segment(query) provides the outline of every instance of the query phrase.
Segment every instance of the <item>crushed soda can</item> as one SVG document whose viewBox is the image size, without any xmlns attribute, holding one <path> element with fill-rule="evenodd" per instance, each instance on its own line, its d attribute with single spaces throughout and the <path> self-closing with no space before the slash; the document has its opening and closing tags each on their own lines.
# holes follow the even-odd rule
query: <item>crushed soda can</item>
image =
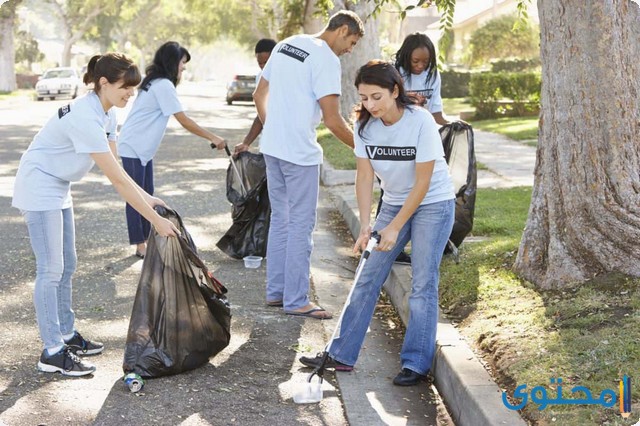
<svg viewBox="0 0 640 426">
<path fill-rule="evenodd" d="M 138 374 L 134 373 L 129 373 L 124 376 L 123 380 L 128 387 L 131 392 L 136 393 L 142 390 L 144 384 L 144 380 Z"/>
</svg>

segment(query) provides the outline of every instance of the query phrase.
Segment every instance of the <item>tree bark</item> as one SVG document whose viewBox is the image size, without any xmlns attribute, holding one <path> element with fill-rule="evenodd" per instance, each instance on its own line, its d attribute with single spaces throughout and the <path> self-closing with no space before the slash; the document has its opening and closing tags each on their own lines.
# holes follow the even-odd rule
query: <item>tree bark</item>
<svg viewBox="0 0 640 426">
<path fill-rule="evenodd" d="M 0 11 L 0 92 L 13 92 L 17 87 L 15 73 L 15 59 L 14 36 L 14 25 L 16 13 L 16 9 L 21 0 L 11 0 L 1 6 Z"/>
<path fill-rule="evenodd" d="M 358 69 L 368 61 L 380 57 L 380 49 L 377 30 L 378 24 L 377 19 L 369 16 L 375 5 L 367 0 L 361 0 L 359 1 L 334 1 L 335 6 L 333 13 L 343 9 L 350 10 L 356 13 L 363 20 L 365 29 L 365 36 L 360 40 L 351 53 L 340 56 L 342 68 L 342 94 L 340 98 L 341 114 L 348 120 L 351 116 L 355 105 L 360 101 L 354 85 L 355 77 Z"/>
<path fill-rule="evenodd" d="M 529 215 L 514 268 L 523 277 L 541 288 L 561 288 L 611 271 L 640 277 L 640 143 L 640 107 L 638 101 L 640 93 L 640 42 L 640 10 L 636 3 L 626 0 L 538 0 L 541 34 L 542 81 L 540 129 L 533 192 Z"/>
<path fill-rule="evenodd" d="M 315 34 L 320 32 L 323 28 L 323 20 L 318 17 L 314 15 L 318 10 L 315 4 L 315 0 L 305 0 L 304 12 L 303 31 L 306 34 Z"/>
</svg>

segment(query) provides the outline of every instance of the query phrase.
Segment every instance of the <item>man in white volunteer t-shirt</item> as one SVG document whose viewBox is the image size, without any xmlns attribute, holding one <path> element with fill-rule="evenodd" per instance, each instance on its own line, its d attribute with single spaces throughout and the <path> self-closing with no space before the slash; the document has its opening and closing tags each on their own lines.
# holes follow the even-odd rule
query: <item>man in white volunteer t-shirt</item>
<svg viewBox="0 0 640 426">
<path fill-rule="evenodd" d="M 289 37 L 276 45 L 263 71 L 254 95 L 254 99 L 263 127 L 260 150 L 264 155 L 267 168 L 268 191 L 272 210 L 267 249 L 267 280 L 266 299 L 269 306 L 283 306 L 285 314 L 322 319 L 331 319 L 331 314 L 310 302 L 308 294 L 313 229 L 316 221 L 316 211 L 319 188 L 319 167 L 323 159 L 323 151 L 316 138 L 316 128 L 322 118 L 327 128 L 346 145 L 353 147 L 353 133 L 340 114 L 339 99 L 341 92 L 341 66 L 338 56 L 350 52 L 364 34 L 363 23 L 354 12 L 340 11 L 332 16 L 321 33 L 313 35 L 300 35 Z"/>
</svg>

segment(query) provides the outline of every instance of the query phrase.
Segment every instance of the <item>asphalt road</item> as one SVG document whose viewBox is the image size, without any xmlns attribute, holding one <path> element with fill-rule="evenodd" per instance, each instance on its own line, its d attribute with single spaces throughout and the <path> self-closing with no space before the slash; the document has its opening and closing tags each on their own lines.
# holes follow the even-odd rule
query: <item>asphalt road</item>
<svg viewBox="0 0 640 426">
<path fill-rule="evenodd" d="M 201 368 L 180 375 L 148 380 L 142 392 L 133 395 L 122 382 L 122 362 L 128 325 L 142 262 L 133 255 L 134 249 L 127 244 L 124 204 L 104 176 L 96 168 L 73 188 L 77 237 L 78 268 L 74 278 L 74 305 L 78 330 L 88 337 L 105 342 L 105 353 L 90 359 L 99 368 L 95 374 L 86 378 L 71 378 L 36 372 L 36 365 L 41 349 L 32 302 L 35 267 L 26 228 L 18 211 L 10 207 L 13 180 L 21 154 L 42 125 L 66 100 L 37 102 L 23 97 L 0 101 L 0 337 L 0 425 L 118 425 L 122 424 L 199 425 L 349 425 L 339 390 L 333 388 L 330 374 L 326 383 L 334 391 L 326 392 L 321 404 L 297 405 L 291 399 L 292 393 L 307 377 L 309 372 L 296 361 L 300 353 L 320 350 L 328 338 L 326 329 L 319 321 L 285 316 L 279 309 L 264 306 L 264 265 L 258 269 L 245 269 L 242 262 L 230 258 L 214 246 L 231 224 L 230 206 L 225 196 L 225 177 L 229 161 L 223 152 L 212 151 L 205 141 L 186 132 L 172 118 L 161 148 L 154 161 L 157 195 L 180 213 L 204 260 L 217 278 L 227 286 L 232 307 L 232 339 L 229 347 Z M 189 115 L 199 123 L 227 138 L 231 147 L 242 139 L 254 116 L 254 106 L 249 103 L 225 104 L 223 85 L 185 83 L 179 86 L 179 93 Z M 353 270 L 355 261 L 347 249 L 351 242 L 343 240 L 330 263 L 340 271 Z M 430 410 L 430 420 L 405 413 L 389 424 L 438 424 L 435 404 Z M 344 233 L 340 223 L 322 224 L 322 232 Z M 417 401 L 437 400 L 426 387 L 416 394 Z"/>
</svg>

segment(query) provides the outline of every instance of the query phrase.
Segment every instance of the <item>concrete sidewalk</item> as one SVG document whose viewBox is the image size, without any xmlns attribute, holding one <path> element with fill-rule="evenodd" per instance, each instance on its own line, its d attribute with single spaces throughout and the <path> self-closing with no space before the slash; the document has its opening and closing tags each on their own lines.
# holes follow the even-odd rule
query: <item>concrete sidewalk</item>
<svg viewBox="0 0 640 426">
<path fill-rule="evenodd" d="M 516 412 L 508 410 L 503 404 L 501 398 L 501 389 L 497 386 L 469 346 L 445 317 L 440 315 L 437 340 L 437 350 L 434 372 L 436 388 L 446 404 L 457 426 L 475 425 L 522 425 L 526 424 Z M 478 170 L 478 188 L 500 188 L 532 185 L 536 154 L 536 149 L 500 135 L 481 131 L 474 131 L 474 144 L 476 152 L 476 160 L 489 170 Z M 340 184 L 340 186 L 331 186 L 328 190 L 354 238 L 359 232 L 358 210 L 353 185 L 343 183 L 353 182 L 353 171 L 335 171 L 325 163 L 321 175 L 325 186 Z M 406 325 L 408 317 L 407 302 L 411 287 L 411 268 L 401 265 L 395 265 L 389 278 L 384 288 Z M 359 404 L 352 403 L 345 392 L 343 396 L 347 417 Z M 342 389 L 346 376 L 338 374 L 338 381 Z M 366 421 L 370 424 L 378 424 L 379 420 L 372 416 Z M 388 361 L 397 363 L 397 355 L 387 355 Z"/>
</svg>

